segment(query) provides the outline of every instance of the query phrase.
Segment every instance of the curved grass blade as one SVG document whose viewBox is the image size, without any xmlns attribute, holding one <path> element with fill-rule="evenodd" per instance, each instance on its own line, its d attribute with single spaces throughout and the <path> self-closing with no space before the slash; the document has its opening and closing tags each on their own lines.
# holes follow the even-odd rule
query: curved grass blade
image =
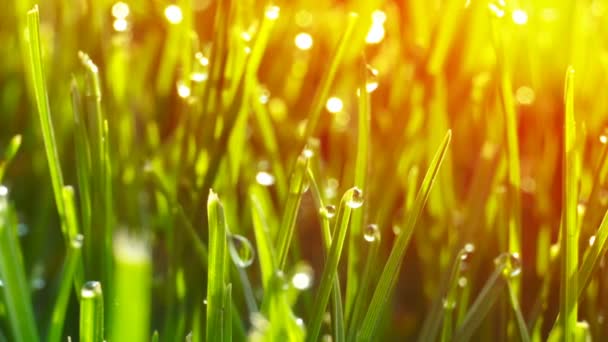
<svg viewBox="0 0 608 342">
<path fill-rule="evenodd" d="M 58 213 L 63 223 L 64 206 L 62 198 L 63 179 L 54 132 L 50 108 L 43 67 L 40 37 L 40 23 L 38 6 L 36 6 L 27 13 L 28 31 L 29 38 L 28 42 L 30 54 L 30 65 L 32 69 L 33 81 L 34 88 L 39 117 L 41 125 L 46 155 L 49 167 L 54 195 Z"/>
<path fill-rule="evenodd" d="M 0 276 L 3 282 L 2 290 L 4 295 L 3 301 L 7 312 L 10 327 L 14 341 L 21 342 L 38 341 L 38 331 L 35 323 L 35 319 L 29 289 L 29 285 L 26 279 L 24 264 L 16 229 L 16 219 L 15 214 L 8 201 L 8 190 L 4 186 L 0 185 Z"/>
<path fill-rule="evenodd" d="M 72 287 L 73 281 L 81 259 L 80 258 L 83 239 L 83 236 L 78 234 L 71 240 L 60 279 L 60 288 L 55 302 L 50 324 L 47 341 L 52 342 L 59 342 L 61 339 L 62 331 L 64 326 L 65 316 L 70 297 L 70 291 Z"/>
<path fill-rule="evenodd" d="M 412 234 L 419 216 L 420 216 L 440 167 L 449 145 L 451 138 L 451 130 L 449 130 L 430 164 L 412 208 L 408 214 L 408 219 L 402 231 L 395 242 L 392 250 L 379 280 L 366 315 L 362 322 L 357 338 L 358 340 L 367 341 L 371 340 L 377 324 L 396 283 L 400 267 Z"/>
<path fill-rule="evenodd" d="M 80 296 L 81 300 L 80 305 L 80 342 L 98 342 L 104 340 L 104 319 L 103 296 L 101 285 L 98 281 L 89 281 L 83 285 Z"/>
<path fill-rule="evenodd" d="M 317 340 L 320 330 L 323 318 L 329 299 L 330 293 L 332 289 L 336 278 L 337 270 L 346 236 L 349 226 L 352 210 L 358 208 L 362 205 L 362 194 L 360 190 L 356 188 L 351 188 L 345 192 L 342 198 L 335 225 L 330 251 L 326 260 L 321 278 L 318 291 L 315 299 L 313 312 L 310 321 L 306 341 L 312 342 Z"/>
</svg>

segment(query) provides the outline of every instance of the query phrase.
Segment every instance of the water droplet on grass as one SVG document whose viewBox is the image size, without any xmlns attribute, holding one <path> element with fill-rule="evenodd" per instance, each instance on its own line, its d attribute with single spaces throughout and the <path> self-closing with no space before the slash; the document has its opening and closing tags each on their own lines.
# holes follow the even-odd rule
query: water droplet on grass
<svg viewBox="0 0 608 342">
<path fill-rule="evenodd" d="M 293 287 L 299 290 L 305 290 L 311 287 L 313 279 L 313 268 L 308 265 L 300 265 L 296 271 L 292 278 L 292 283 Z"/>
<path fill-rule="evenodd" d="M 456 302 L 454 300 L 450 300 L 446 298 L 444 298 L 443 301 L 443 305 L 444 309 L 454 309 L 456 306 Z"/>
<path fill-rule="evenodd" d="M 251 243 L 248 239 L 243 236 L 236 234 L 229 234 L 229 250 L 231 257 L 233 261 L 237 267 L 244 268 L 249 267 L 253 263 L 255 255 L 255 251 Z"/>
<path fill-rule="evenodd" d="M 380 232 L 378 226 L 375 224 L 369 224 L 364 230 L 364 239 L 369 242 L 374 242 L 380 240 Z"/>
<path fill-rule="evenodd" d="M 589 242 L 589 246 L 593 246 L 595 242 L 596 238 L 595 234 L 594 236 L 593 234 L 591 237 L 590 235 Z"/>
<path fill-rule="evenodd" d="M 97 281 L 87 281 L 83 286 L 81 292 L 81 297 L 86 298 L 92 298 L 100 296 L 102 294 L 102 290 L 101 283 Z"/>
<path fill-rule="evenodd" d="M 508 279 L 510 278 L 514 278 L 520 275 L 522 270 L 522 264 L 518 253 L 511 253 L 505 252 L 496 257 L 494 261 L 496 267 L 502 270 L 503 276 Z"/>
<path fill-rule="evenodd" d="M 468 284 L 468 279 L 465 277 L 463 276 L 458 279 L 458 286 L 462 288 L 466 287 Z"/>
<path fill-rule="evenodd" d="M 366 90 L 369 94 L 373 92 L 377 89 L 379 85 L 378 76 L 378 70 L 377 70 L 373 68 L 369 65 L 367 65 L 366 68 L 367 69 Z"/>
<path fill-rule="evenodd" d="M 319 214 L 326 219 L 328 219 L 328 220 L 334 217 L 336 213 L 336 207 L 333 205 L 327 205 L 325 206 L 320 208 L 319 210 Z"/>
<path fill-rule="evenodd" d="M 363 193 L 359 188 L 353 188 L 352 190 L 352 194 L 350 198 L 346 203 L 350 208 L 355 209 L 360 208 L 363 204 L 364 200 Z"/>
<path fill-rule="evenodd" d="M 256 175 L 256 182 L 261 185 L 266 186 L 270 186 L 274 184 L 275 182 L 275 177 L 271 174 L 265 171 L 259 171 Z"/>
</svg>

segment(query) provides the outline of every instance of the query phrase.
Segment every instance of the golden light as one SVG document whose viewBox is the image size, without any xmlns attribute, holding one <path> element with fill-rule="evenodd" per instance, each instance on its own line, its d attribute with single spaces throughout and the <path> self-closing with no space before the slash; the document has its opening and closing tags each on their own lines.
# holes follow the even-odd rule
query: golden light
<svg viewBox="0 0 608 342">
<path fill-rule="evenodd" d="M 128 24 L 126 20 L 121 18 L 114 20 L 113 25 L 114 30 L 118 32 L 123 32 L 127 30 L 128 26 Z"/>
<path fill-rule="evenodd" d="M 343 102 L 340 98 L 336 97 L 330 97 L 327 101 L 326 105 L 326 109 L 331 113 L 338 113 L 342 111 L 343 109 Z"/>
<path fill-rule="evenodd" d="M 505 4 L 504 0 L 500 0 L 495 2 L 490 2 L 488 5 L 489 10 L 497 17 L 500 18 L 504 17 L 505 13 L 504 6 L 505 8 Z"/>
<path fill-rule="evenodd" d="M 294 41 L 297 48 L 301 50 L 308 50 L 312 47 L 313 43 L 313 39 L 311 35 L 305 32 L 298 33 L 295 37 Z"/>
<path fill-rule="evenodd" d="M 183 16 L 182 11 L 180 7 L 176 5 L 170 5 L 166 7 L 164 12 L 165 16 L 169 22 L 170 23 L 175 25 L 181 23 L 183 19 Z"/>
<path fill-rule="evenodd" d="M 530 87 L 524 86 L 517 88 L 515 95 L 517 102 L 523 105 L 530 105 L 534 102 L 535 98 L 535 94 L 533 90 Z"/>
<path fill-rule="evenodd" d="M 116 2 L 112 7 L 111 12 L 113 16 L 117 19 L 124 19 L 129 15 L 130 11 L 128 4 L 127 4 L 123 2 Z"/>
<path fill-rule="evenodd" d="M 367 34 L 365 41 L 369 44 L 378 44 L 383 40 L 385 35 L 385 31 L 384 24 L 387 18 L 386 13 L 380 10 L 375 10 L 372 14 L 372 24 Z"/>
<path fill-rule="evenodd" d="M 302 10 L 298 12 L 297 11 L 295 18 L 296 25 L 297 25 L 301 27 L 307 27 L 311 25 L 313 20 L 313 17 L 311 13 L 307 11 L 303 10 Z"/>
<path fill-rule="evenodd" d="M 178 95 L 182 98 L 186 98 L 190 96 L 191 94 L 191 90 L 189 86 L 182 81 L 179 81 L 177 84 L 177 89 Z"/>
<path fill-rule="evenodd" d="M 518 25 L 522 25 L 526 24 L 528 20 L 528 16 L 526 12 L 520 9 L 519 9 L 512 11 L 512 19 L 514 23 Z"/>
<path fill-rule="evenodd" d="M 278 19 L 280 12 L 280 7 L 273 5 L 266 8 L 265 14 L 266 18 L 271 19 L 269 20 L 274 20 Z"/>
</svg>

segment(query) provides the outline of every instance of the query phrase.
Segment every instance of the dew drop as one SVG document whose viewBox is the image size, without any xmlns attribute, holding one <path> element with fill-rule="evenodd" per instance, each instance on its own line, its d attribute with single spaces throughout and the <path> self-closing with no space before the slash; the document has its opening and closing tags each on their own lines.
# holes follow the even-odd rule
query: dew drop
<svg viewBox="0 0 608 342">
<path fill-rule="evenodd" d="M 380 232 L 378 226 L 375 224 L 369 224 L 364 230 L 364 239 L 368 242 L 372 242 L 380 240 Z"/>
<path fill-rule="evenodd" d="M 444 309 L 450 310 L 455 308 L 456 304 L 457 303 L 453 300 L 450 300 L 446 298 L 444 298 L 442 302 L 443 304 Z"/>
<path fill-rule="evenodd" d="M 191 94 L 191 90 L 189 86 L 182 80 L 181 80 L 177 82 L 177 89 L 178 95 L 182 98 L 186 98 L 190 96 Z"/>
<path fill-rule="evenodd" d="M 296 271 L 291 280 L 293 287 L 299 290 L 305 290 L 311 287 L 313 280 L 313 268 L 308 265 L 300 265 Z"/>
<path fill-rule="evenodd" d="M 259 171 L 256 175 L 256 182 L 261 185 L 266 186 L 270 186 L 274 184 L 275 182 L 275 178 L 271 173 L 264 171 Z"/>
<path fill-rule="evenodd" d="M 603 135 L 600 135 L 599 139 L 600 143 L 604 144 L 608 143 L 608 138 L 607 136 L 602 134 Z"/>
<path fill-rule="evenodd" d="M 501 18 L 504 17 L 506 8 L 506 4 L 505 0 L 493 0 L 488 3 L 488 8 L 493 15 L 497 18 Z"/>
<path fill-rule="evenodd" d="M 320 208 L 319 210 L 319 214 L 326 219 L 328 219 L 328 220 L 334 217 L 336 213 L 336 207 L 333 205 L 327 205 L 325 206 Z"/>
<path fill-rule="evenodd" d="M 81 292 L 81 297 L 86 298 L 94 298 L 102 295 L 102 290 L 101 283 L 97 281 L 87 281 L 83 286 Z"/>
<path fill-rule="evenodd" d="M 468 284 L 468 279 L 465 277 L 463 276 L 458 279 L 458 286 L 462 288 L 466 287 Z"/>
<path fill-rule="evenodd" d="M 266 18 L 271 19 L 269 20 L 274 20 L 278 19 L 280 12 L 280 7 L 279 7 L 275 5 L 271 5 L 266 8 L 265 14 Z"/>
<path fill-rule="evenodd" d="M 496 267 L 502 270 L 503 276 L 508 279 L 509 278 L 514 278 L 520 275 L 522 270 L 522 266 L 521 261 L 519 254 L 515 253 L 511 253 L 505 252 L 496 257 L 494 261 Z"/>
<path fill-rule="evenodd" d="M 259 92 L 259 96 L 258 98 L 261 104 L 266 104 L 269 102 L 270 96 L 271 95 L 269 90 L 265 87 L 260 87 Z"/>
<path fill-rule="evenodd" d="M 232 259 L 236 266 L 243 268 L 249 267 L 253 263 L 255 255 L 255 251 L 251 243 L 248 239 L 243 236 L 236 234 L 229 234 L 229 251 Z"/>
<path fill-rule="evenodd" d="M 597 236 L 594 235 L 590 236 L 589 241 L 589 246 L 593 246 L 595 243 L 596 237 Z"/>
<path fill-rule="evenodd" d="M 378 70 L 377 70 L 373 68 L 369 65 L 367 65 L 366 68 L 367 69 L 366 90 L 369 94 L 373 92 L 377 89 L 379 85 L 378 76 Z"/>
<path fill-rule="evenodd" d="M 363 204 L 364 200 L 363 193 L 360 189 L 356 187 L 352 189 L 352 193 L 346 204 L 352 209 L 356 209 L 361 207 Z"/>
<path fill-rule="evenodd" d="M 0 185 L 0 196 L 5 197 L 8 195 L 9 191 L 7 187 L 3 185 Z"/>
<path fill-rule="evenodd" d="M 392 228 L 393 233 L 397 236 L 401 234 L 402 229 L 400 225 L 393 225 Z"/>
<path fill-rule="evenodd" d="M 297 317 L 296 319 L 295 317 L 295 322 L 297 326 L 302 327 L 304 327 L 304 322 L 302 318 Z"/>
<path fill-rule="evenodd" d="M 181 23 L 183 19 L 183 14 L 181 8 L 178 6 L 173 4 L 166 7 L 164 12 L 165 16 L 169 23 L 173 24 L 174 25 Z"/>
</svg>

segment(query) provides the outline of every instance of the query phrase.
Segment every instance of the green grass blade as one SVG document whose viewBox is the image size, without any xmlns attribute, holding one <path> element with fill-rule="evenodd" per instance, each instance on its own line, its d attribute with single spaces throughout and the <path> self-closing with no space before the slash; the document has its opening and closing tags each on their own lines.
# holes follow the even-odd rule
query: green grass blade
<svg viewBox="0 0 608 342">
<path fill-rule="evenodd" d="M 9 143 L 5 151 L 3 160 L 0 160 L 0 183 L 2 182 L 6 169 L 6 168 L 14 158 L 19 150 L 22 140 L 22 136 L 18 134 L 13 137 Z"/>
<path fill-rule="evenodd" d="M 370 116 L 371 118 L 370 94 L 366 89 L 368 68 L 363 58 L 360 66 L 358 90 L 359 90 L 357 147 L 355 167 L 354 185 L 360 189 L 366 194 L 368 190 L 367 183 L 368 164 L 370 145 Z M 349 236 L 347 267 L 347 283 L 345 297 L 345 313 L 346 317 L 350 317 L 354 304 L 359 285 L 360 279 L 358 276 L 360 264 L 357 246 L 362 240 L 362 232 L 364 223 L 365 205 L 362 210 L 358 210 L 353 213 L 351 228 L 351 232 Z"/>
<path fill-rule="evenodd" d="M 277 242 L 278 268 L 283 270 L 286 264 L 290 246 L 293 238 L 297 216 L 299 209 L 302 196 L 307 184 L 306 172 L 309 162 L 310 156 L 310 152 L 306 147 L 297 160 L 295 167 L 289 182 L 288 197 L 286 201 L 284 212 L 282 218 L 280 229 L 278 233 Z"/>
<path fill-rule="evenodd" d="M 45 79 L 41 48 L 40 35 L 40 24 L 38 7 L 36 6 L 27 13 L 30 60 L 30 65 L 32 69 L 34 88 L 40 123 L 41 125 L 46 155 L 49 167 L 56 205 L 60 217 L 63 218 L 64 208 L 62 197 L 63 179 L 59 158 L 57 146 L 55 139 L 49 102 Z"/>
<path fill-rule="evenodd" d="M 399 269 L 405 254 L 410 239 L 418 219 L 421 214 L 431 189 L 449 145 L 451 138 L 451 131 L 448 131 L 435 156 L 431 162 L 428 170 L 424 178 L 413 206 L 408 215 L 408 219 L 402 231 L 397 238 L 392 249 L 388 260 L 383 270 L 366 315 L 362 322 L 358 335 L 358 340 L 368 341 L 372 338 L 377 324 L 395 285 L 399 273 Z"/>
<path fill-rule="evenodd" d="M 29 285 L 26 278 L 23 259 L 16 229 L 16 219 L 15 214 L 9 204 L 8 199 L 8 189 L 0 184 L 0 276 L 3 282 L 2 290 L 4 295 L 3 302 L 8 314 L 9 324 L 14 341 L 21 342 L 38 341 L 38 331 L 35 323 L 35 319 L 29 289 Z"/>
<path fill-rule="evenodd" d="M 351 188 L 343 195 L 337 217 L 336 221 L 330 250 L 325 263 L 318 290 L 315 300 L 313 312 L 310 319 L 306 340 L 310 342 L 317 340 L 320 331 L 323 318 L 329 299 L 330 294 L 336 278 L 337 270 L 346 236 L 349 226 L 352 210 L 360 207 L 363 203 L 363 196 L 360 189 L 355 188 Z"/>
<path fill-rule="evenodd" d="M 218 340 L 223 340 L 223 314 L 225 283 L 229 272 L 226 268 L 227 248 L 227 228 L 223 208 L 216 193 L 210 190 L 207 203 L 209 230 L 209 260 L 208 273 L 207 296 L 207 312 L 206 331 L 207 341 Z"/>
<path fill-rule="evenodd" d="M 232 342 L 232 322 L 231 318 L 232 312 L 232 284 L 227 284 L 225 288 L 224 299 L 223 308 L 224 306 L 223 321 L 223 337 L 225 342 Z"/>
<path fill-rule="evenodd" d="M 491 309 L 498 298 L 504 291 L 506 283 L 503 277 L 503 272 L 504 268 L 497 268 L 490 276 L 476 299 L 471 306 L 461 325 L 457 329 L 452 340 L 452 341 L 461 342 L 468 341 L 477 330 L 480 325 Z"/>
<path fill-rule="evenodd" d="M 600 259 L 606 251 L 606 242 L 608 238 L 608 211 L 606 211 L 603 219 L 595 235 L 594 242 L 590 246 L 584 255 L 582 263 L 578 272 L 578 284 L 577 293 L 578 291 L 577 299 L 581 297 L 591 278 L 592 273 L 596 268 Z"/>
<path fill-rule="evenodd" d="M 83 285 L 81 292 L 80 313 L 80 342 L 98 342 L 104 340 L 104 313 L 103 296 L 101 284 L 96 281 L 89 281 Z"/>
<path fill-rule="evenodd" d="M 525 342 L 530 342 L 530 336 L 528 330 L 527 325 L 525 321 L 519 304 L 519 300 L 517 297 L 512 285 L 507 282 L 507 287 L 508 291 L 510 304 L 515 316 L 519 333 L 520 341 Z"/>
<path fill-rule="evenodd" d="M 473 245 L 467 245 L 463 248 L 462 248 L 456 256 L 454 264 L 451 271 L 450 277 L 447 284 L 448 284 L 447 292 L 443 300 L 443 309 L 444 315 L 442 324 L 443 324 L 441 336 L 441 341 L 446 342 L 451 341 L 452 337 L 454 321 L 453 323 L 454 310 L 459 303 L 457 303 L 458 282 L 463 268 L 463 262 L 467 261 L 474 249 Z"/>
<path fill-rule="evenodd" d="M 565 341 L 574 341 L 577 321 L 577 280 L 576 275 L 578 264 L 578 228 L 577 223 L 578 215 L 577 211 L 578 199 L 578 154 L 576 148 L 576 125 L 574 115 L 574 70 L 570 67 L 566 73 L 565 92 L 564 145 L 563 155 L 562 234 L 562 242 L 561 249 L 562 253 L 560 314 L 562 318 L 562 329 Z"/>
<path fill-rule="evenodd" d="M 80 258 L 83 239 L 83 235 L 76 235 L 71 241 L 65 261 L 62 273 L 60 277 L 61 280 L 58 294 L 56 298 L 50 324 L 47 341 L 52 342 L 58 342 L 62 340 L 62 332 L 64 325 L 67 307 L 69 302 L 71 289 L 76 271 L 80 262 Z"/>
<path fill-rule="evenodd" d="M 330 64 L 327 71 L 324 73 L 314 97 L 309 115 L 305 133 L 302 141 L 307 142 L 309 137 L 313 135 L 316 129 L 321 113 L 329 94 L 330 89 L 336 75 L 339 66 L 346 52 L 348 46 L 352 43 L 351 38 L 358 22 L 358 15 L 355 13 L 349 13 L 349 14 L 346 26 L 330 60 Z"/>
<path fill-rule="evenodd" d="M 148 341 L 150 334 L 149 328 L 150 312 L 151 266 L 151 262 L 148 247 L 140 238 L 118 235 L 114 243 L 115 273 L 113 277 L 114 283 L 112 290 L 114 307 L 111 308 L 110 316 L 112 321 L 111 334 L 113 341 L 130 341 L 139 342 Z"/>
<path fill-rule="evenodd" d="M 253 225 L 256 241 L 259 262 L 261 271 L 262 285 L 265 290 L 269 288 L 271 280 L 276 269 L 277 263 L 274 250 L 271 244 L 269 234 L 267 230 L 268 225 L 266 220 L 265 213 L 262 208 L 262 196 L 258 193 L 263 190 L 260 186 L 252 185 L 249 190 Z"/>
</svg>

